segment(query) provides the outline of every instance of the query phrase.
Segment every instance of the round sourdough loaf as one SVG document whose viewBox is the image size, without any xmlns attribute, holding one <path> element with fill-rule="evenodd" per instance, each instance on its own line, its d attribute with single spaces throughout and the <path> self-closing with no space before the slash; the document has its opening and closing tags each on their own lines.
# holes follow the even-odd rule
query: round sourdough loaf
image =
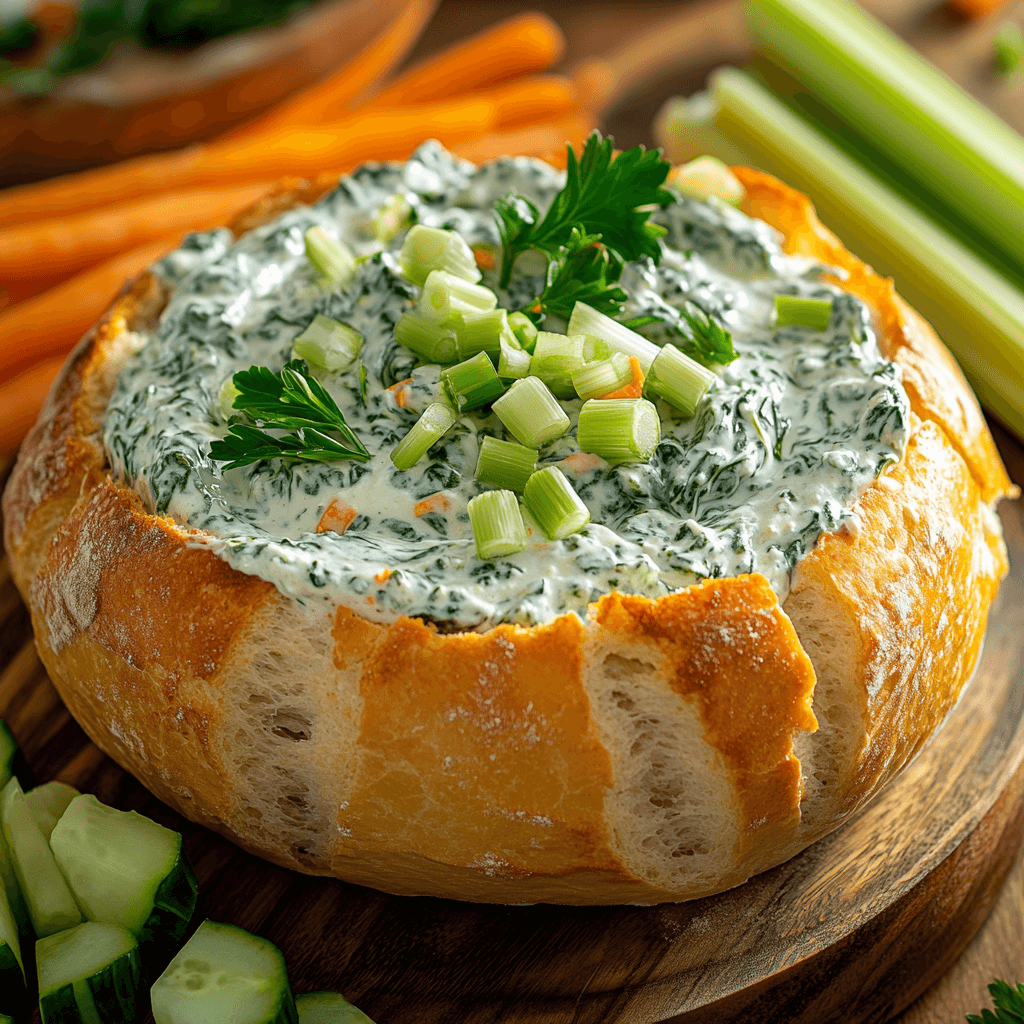
<svg viewBox="0 0 1024 1024">
<path fill-rule="evenodd" d="M 789 252 L 808 254 L 849 274 L 841 284 L 871 307 L 883 354 L 901 364 L 914 415 L 905 458 L 866 489 L 856 505 L 861 528 L 823 535 L 795 571 L 784 606 L 760 575 L 711 580 L 657 600 L 611 593 L 592 606 L 585 622 L 570 614 L 531 629 L 502 625 L 482 633 L 440 635 L 415 618 L 377 626 L 342 605 L 330 613 L 299 605 L 259 578 L 242 574 L 189 538 L 189 527 L 148 513 L 138 495 L 112 479 L 99 434 L 119 368 L 132 353 L 132 328 L 150 328 L 168 299 L 152 274 L 138 278 L 70 357 L 21 453 L 4 498 L 5 539 L 17 585 L 30 606 L 40 654 L 65 703 L 93 740 L 169 805 L 278 864 L 389 890 L 488 902 L 649 903 L 708 896 L 781 862 L 840 824 L 902 769 L 945 719 L 972 672 L 1006 557 L 993 504 L 1012 490 L 975 400 L 950 356 L 924 321 L 817 221 L 809 200 L 767 175 L 736 168 L 747 191 L 745 211 L 782 231 Z M 234 225 L 237 234 L 325 191 L 318 182 L 265 200 Z"/>
</svg>

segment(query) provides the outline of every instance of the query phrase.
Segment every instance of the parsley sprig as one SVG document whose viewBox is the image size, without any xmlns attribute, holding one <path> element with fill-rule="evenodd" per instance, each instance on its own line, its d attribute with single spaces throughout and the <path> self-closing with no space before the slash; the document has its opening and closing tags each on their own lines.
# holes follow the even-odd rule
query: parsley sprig
<svg viewBox="0 0 1024 1024">
<path fill-rule="evenodd" d="M 351 429 L 331 395 L 310 374 L 304 360 L 292 360 L 277 375 L 266 366 L 254 366 L 234 374 L 232 380 L 239 392 L 232 405 L 252 423 L 233 423 L 226 437 L 211 442 L 210 459 L 227 462 L 225 471 L 267 459 L 278 458 L 300 461 L 333 461 L 350 458 L 365 462 L 370 458 L 369 452 Z M 292 431 L 284 435 L 272 435 L 269 430 Z"/>
<path fill-rule="evenodd" d="M 605 247 L 627 262 L 647 255 L 658 263 L 661 253 L 659 241 L 665 229 L 648 221 L 653 208 L 674 202 L 674 196 L 662 187 L 671 165 L 662 158 L 660 150 L 648 151 L 639 146 L 612 156 L 612 139 L 603 139 L 596 130 L 588 139 L 580 158 L 568 147 L 566 183 L 542 219 L 534 203 L 522 196 L 511 194 L 495 203 L 502 244 L 501 287 L 507 287 L 515 260 L 524 252 L 535 248 L 556 259 L 562 248 L 568 246 L 574 228 L 582 235 L 597 235 Z"/>
<path fill-rule="evenodd" d="M 526 313 L 538 322 L 546 315 L 552 315 L 568 321 L 577 301 L 582 301 L 610 317 L 619 314 L 627 298 L 626 292 L 616 285 L 623 268 L 623 262 L 614 252 L 602 245 L 598 234 L 588 234 L 574 227 L 567 243 L 559 247 L 558 253 L 548 264 L 545 288 L 539 297 L 525 307 Z"/>
<path fill-rule="evenodd" d="M 677 338 L 675 346 L 690 357 L 705 366 L 726 365 L 736 359 L 738 355 L 734 348 L 731 334 L 726 330 L 708 313 L 703 317 L 682 309 L 679 314 L 679 321 L 656 315 L 646 315 L 624 321 L 624 326 L 636 331 L 645 326 L 656 323 L 668 328 Z M 687 324 L 689 335 L 681 328 L 681 321 Z"/>
<path fill-rule="evenodd" d="M 1024 984 L 1019 984 L 1014 988 L 1004 981 L 996 979 L 988 988 L 996 1008 L 996 1013 L 984 1008 L 981 1015 L 968 1014 L 966 1018 L 969 1024 L 1024 1024 Z"/>
</svg>

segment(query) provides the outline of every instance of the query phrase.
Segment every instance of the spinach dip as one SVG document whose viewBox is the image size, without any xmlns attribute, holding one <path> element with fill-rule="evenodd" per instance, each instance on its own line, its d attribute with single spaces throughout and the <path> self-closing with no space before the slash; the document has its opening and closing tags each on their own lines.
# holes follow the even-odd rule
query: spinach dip
<svg viewBox="0 0 1024 1024">
<path fill-rule="evenodd" d="M 470 245 L 500 244 L 492 204 L 512 191 L 530 198 L 542 212 L 565 182 L 562 174 L 532 158 L 503 159 L 477 169 L 428 142 L 406 163 L 364 165 L 314 206 L 297 208 L 234 242 L 226 229 L 193 236 L 153 268 L 174 290 L 158 326 L 123 367 L 106 416 L 103 435 L 114 475 L 138 491 L 152 512 L 206 532 L 195 536 L 235 568 L 265 579 L 301 603 L 347 604 L 377 623 L 417 615 L 445 630 L 485 630 L 500 622 L 536 625 L 569 611 L 585 616 L 587 605 L 613 590 L 655 598 L 707 578 L 761 572 L 784 600 L 793 568 L 824 531 L 859 527 L 852 507 L 863 488 L 904 452 L 911 414 L 897 364 L 882 359 L 865 304 L 822 280 L 826 268 L 783 253 L 775 230 L 716 200 L 705 203 L 683 196 L 651 216 L 666 229 L 659 266 L 647 257 L 626 265 L 619 283 L 629 297 L 622 318 L 659 316 L 643 333 L 658 345 L 685 331 L 684 311 L 712 318 L 730 332 L 739 358 L 721 369 L 691 418 L 660 401 L 661 441 L 649 461 L 610 465 L 597 458 L 574 459 L 580 400 L 560 402 L 573 424 L 565 435 L 541 447 L 538 468 L 558 465 L 592 513 L 590 526 L 555 542 L 534 529 L 524 550 L 485 562 L 477 556 L 466 503 L 484 488 L 473 477 L 482 437 L 511 438 L 489 408 L 465 414 L 410 470 L 396 470 L 389 455 L 428 405 L 439 400 L 439 371 L 393 340 L 395 324 L 420 293 L 398 269 L 403 232 L 382 247 L 369 228 L 375 213 L 398 193 L 406 198 L 420 224 L 456 230 Z M 278 372 L 291 358 L 292 341 L 321 313 L 361 333 L 363 375 L 355 370 L 316 375 L 372 457 L 368 461 L 292 462 L 274 458 L 227 471 L 209 456 L 211 442 L 229 431 L 219 395 L 232 374 L 256 364 Z M 325 283 L 305 255 L 304 232 L 318 225 L 362 256 L 351 283 L 337 288 Z M 496 270 L 484 273 L 502 308 L 519 309 L 542 291 L 544 268 L 527 255 L 518 261 L 508 289 L 498 289 Z M 831 318 L 825 330 L 773 324 L 777 294 L 832 300 Z M 356 511 L 345 532 L 316 532 L 323 513 L 338 498 Z M 400 403 L 391 386 L 409 378 Z"/>
</svg>

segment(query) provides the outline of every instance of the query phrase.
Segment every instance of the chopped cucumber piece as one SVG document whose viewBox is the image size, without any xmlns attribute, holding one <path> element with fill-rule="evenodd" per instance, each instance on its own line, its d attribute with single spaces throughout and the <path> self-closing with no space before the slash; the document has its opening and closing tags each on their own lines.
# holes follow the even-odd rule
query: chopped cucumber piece
<svg viewBox="0 0 1024 1024">
<path fill-rule="evenodd" d="M 18 884 L 25 899 L 36 936 L 41 938 L 74 926 L 82 922 L 82 917 L 48 844 L 25 800 L 23 792 L 17 779 L 10 779 L 0 796 L 0 816 L 4 837 Z"/>
<path fill-rule="evenodd" d="M 58 821 L 73 799 L 79 795 L 79 791 L 70 785 L 55 780 L 34 788 L 25 794 L 25 799 L 45 838 L 49 840 Z"/>
<path fill-rule="evenodd" d="M 210 1024 L 215 1021 L 235 1024 L 297 1024 L 297 1014 L 282 955 L 272 943 L 236 927 L 207 920 L 199 928 L 153 985 L 150 993 L 155 1024 Z"/>
<path fill-rule="evenodd" d="M 13 777 L 18 779 L 24 789 L 30 788 L 35 785 L 35 778 L 28 765 L 10 730 L 4 721 L 0 718 L 0 790 Z"/>
<path fill-rule="evenodd" d="M 108 807 L 89 793 L 74 798 L 52 832 L 50 843 L 54 856 L 85 915 L 90 920 L 121 925 L 138 936 L 144 948 L 151 942 L 174 943 L 181 940 L 195 905 L 197 890 L 195 877 L 183 851 L 181 835 L 141 815 Z"/>
<path fill-rule="evenodd" d="M 39 978 L 39 1005 L 44 1024 L 125 1024 L 135 1019 L 137 994 L 142 984 L 142 972 L 136 936 L 118 925 L 87 922 L 76 927 L 39 940 L 35 946 Z"/>
<path fill-rule="evenodd" d="M 4 887 L 0 885 L 0 1012 L 20 1012 L 27 997 L 26 981 L 18 926 Z"/>
<path fill-rule="evenodd" d="M 295 1000 L 299 1024 L 375 1024 L 368 1016 L 345 999 L 341 994 L 330 992 L 317 992 L 298 996 Z"/>
</svg>

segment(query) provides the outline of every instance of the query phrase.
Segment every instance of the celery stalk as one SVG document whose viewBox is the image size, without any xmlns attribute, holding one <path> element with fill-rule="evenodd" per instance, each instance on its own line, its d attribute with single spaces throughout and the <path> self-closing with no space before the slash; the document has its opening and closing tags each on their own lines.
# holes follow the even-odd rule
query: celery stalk
<svg viewBox="0 0 1024 1024">
<path fill-rule="evenodd" d="M 713 77 L 713 94 L 717 101 L 716 126 L 743 145 L 761 167 L 810 195 L 825 224 L 834 227 L 848 247 L 882 274 L 893 276 L 901 295 L 929 320 L 959 361 L 983 403 L 1024 437 L 1024 293 L 912 206 L 906 203 L 748 76 L 726 68 Z"/>
<path fill-rule="evenodd" d="M 1024 139 L 991 111 L 979 104 L 861 8 L 848 0 L 743 0 L 747 24 L 769 57 L 783 64 L 853 126 L 1012 255 L 1019 252 L 1024 231 Z"/>
</svg>

